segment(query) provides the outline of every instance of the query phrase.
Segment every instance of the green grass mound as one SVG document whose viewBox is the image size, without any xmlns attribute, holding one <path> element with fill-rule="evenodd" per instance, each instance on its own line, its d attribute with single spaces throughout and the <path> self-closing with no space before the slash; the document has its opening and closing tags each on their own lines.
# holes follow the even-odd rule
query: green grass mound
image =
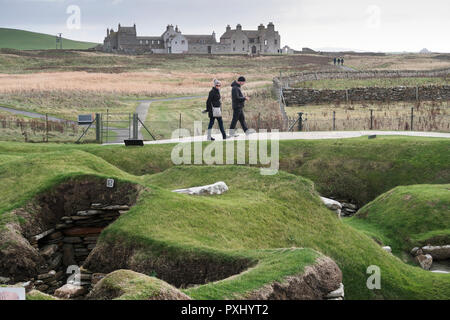
<svg viewBox="0 0 450 320">
<path fill-rule="evenodd" d="M 26 294 L 26 300 L 60 300 L 52 295 L 46 294 L 37 290 L 32 290 Z"/>
<path fill-rule="evenodd" d="M 0 48 L 6 48 L 20 50 L 41 50 L 56 49 L 56 39 L 54 35 L 50 35 L 22 30 L 4 28 L 0 28 Z M 67 39 L 63 38 L 63 49 L 88 49 L 96 46 L 96 43 L 77 41 Z"/>
<path fill-rule="evenodd" d="M 214 299 L 242 297 L 266 285 L 301 273 L 308 267 L 316 264 L 323 254 L 333 259 L 342 271 L 346 297 L 350 299 L 450 299 L 449 275 L 432 273 L 403 263 L 400 259 L 383 251 L 369 236 L 342 222 L 322 204 L 310 180 L 281 171 L 276 176 L 262 176 L 257 168 L 241 166 L 192 166 L 174 167 L 159 174 L 138 176 L 126 172 L 140 173 L 160 171 L 170 166 L 170 146 L 150 146 L 138 149 L 119 147 L 6 144 L 1 143 L 0 149 L 0 219 L 4 223 L 13 218 L 8 212 L 27 203 L 38 193 L 43 192 L 72 177 L 90 175 L 129 181 L 148 187 L 134 207 L 105 230 L 100 238 L 99 245 L 127 249 L 133 256 L 137 268 L 156 257 L 166 262 L 165 258 L 187 257 L 194 261 L 209 260 L 212 266 L 221 266 L 221 263 L 247 261 L 247 269 L 237 275 L 218 281 L 206 281 L 183 291 L 190 296 L 200 299 Z M 374 143 L 361 139 L 338 141 L 305 142 L 301 141 L 283 142 L 280 148 L 285 168 L 318 180 L 324 189 L 327 181 L 342 182 L 354 172 L 360 186 L 376 182 L 376 187 L 370 191 L 381 190 L 393 183 L 429 179 L 444 179 L 448 169 L 445 152 L 448 142 L 443 139 L 379 139 Z M 172 189 L 209 184 L 220 180 L 225 181 L 231 189 L 221 196 L 197 197 L 172 193 Z M 370 265 L 377 265 L 382 271 L 381 290 L 369 290 L 365 284 L 369 275 L 365 272 Z M 351 158 L 361 171 L 352 171 L 345 165 Z M 373 162 L 373 172 L 369 172 L 363 165 L 369 158 Z M 382 179 L 376 177 L 376 172 L 384 172 L 387 181 L 382 186 Z M 333 167 L 338 157 L 342 163 Z M 310 248 L 288 250 L 279 248 Z"/>
<path fill-rule="evenodd" d="M 180 291 L 162 280 L 129 270 L 118 270 L 109 274 L 98 283 L 95 286 L 86 299 L 97 300 L 187 300 L 190 298 Z"/>
<path fill-rule="evenodd" d="M 363 231 L 387 245 L 391 246 L 394 252 L 404 251 L 409 252 L 413 247 L 430 244 L 435 245 L 444 245 L 450 243 L 450 184 L 443 185 L 417 185 L 397 187 L 381 195 L 358 211 L 357 215 L 345 221 L 350 225 Z"/>
</svg>

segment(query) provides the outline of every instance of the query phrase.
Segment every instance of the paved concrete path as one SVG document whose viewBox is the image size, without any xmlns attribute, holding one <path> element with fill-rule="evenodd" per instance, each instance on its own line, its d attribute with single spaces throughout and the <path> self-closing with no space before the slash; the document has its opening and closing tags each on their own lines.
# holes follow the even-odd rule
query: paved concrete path
<svg viewBox="0 0 450 320">
<path fill-rule="evenodd" d="M 352 138 L 372 135 L 383 136 L 406 136 L 421 137 L 442 138 L 446 138 L 450 139 L 450 133 L 427 132 L 409 131 L 332 131 L 326 132 L 285 132 L 261 134 L 255 133 L 248 136 L 242 133 L 237 137 L 230 139 L 233 140 L 268 140 L 272 139 L 287 140 L 308 140 L 331 139 L 337 139 Z M 146 141 L 145 144 L 163 144 L 184 143 L 188 143 L 202 141 L 207 141 L 206 136 L 196 136 L 177 139 L 171 139 L 152 141 Z M 222 140 L 221 135 L 219 134 L 213 134 L 213 137 L 218 141 Z"/>
<path fill-rule="evenodd" d="M 0 106 L 0 110 L 6 111 L 13 114 L 18 115 L 26 116 L 26 117 L 42 119 L 46 120 L 46 116 L 47 115 L 38 113 L 20 110 L 7 107 Z M 52 116 L 48 116 L 48 120 L 50 121 L 61 122 L 76 123 L 75 121 L 63 119 Z"/>
</svg>

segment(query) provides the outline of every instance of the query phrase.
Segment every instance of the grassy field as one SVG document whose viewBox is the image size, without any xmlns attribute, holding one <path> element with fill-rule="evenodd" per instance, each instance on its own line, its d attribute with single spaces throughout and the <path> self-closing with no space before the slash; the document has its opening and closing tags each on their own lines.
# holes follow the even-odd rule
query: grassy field
<svg viewBox="0 0 450 320">
<path fill-rule="evenodd" d="M 23 30 L 0 28 L 0 48 L 7 48 L 19 50 L 39 50 L 56 49 L 56 42 L 55 35 L 42 34 Z M 63 49 L 86 49 L 94 47 L 98 44 L 96 43 L 77 41 L 67 39 L 63 38 Z"/>
<path fill-rule="evenodd" d="M 444 78 L 431 78 L 411 77 L 409 78 L 385 78 L 363 79 L 326 79 L 301 82 L 294 85 L 294 87 L 301 88 L 325 89 L 336 90 L 342 90 L 360 87 L 386 87 L 409 86 L 440 85 L 450 85 L 450 79 Z"/>
<path fill-rule="evenodd" d="M 381 57 L 377 56 L 368 56 L 344 55 L 345 63 L 346 66 L 359 70 L 421 70 L 448 68 L 450 67 L 450 54 L 389 54 Z"/>
<path fill-rule="evenodd" d="M 307 119 L 304 123 L 304 131 L 328 131 L 333 130 L 333 112 L 335 112 L 335 126 L 336 130 L 370 130 L 370 110 L 372 110 L 373 120 L 373 129 L 378 130 L 411 130 L 411 107 L 414 114 L 413 129 L 419 131 L 433 131 L 450 132 L 450 105 L 448 101 L 434 102 L 423 101 L 419 103 L 407 102 L 399 102 L 379 103 L 375 102 L 359 103 L 347 103 L 324 105 L 316 105 L 292 106 L 286 107 L 287 116 L 293 119 L 297 119 L 299 111 L 304 113 L 303 119 Z"/>
<path fill-rule="evenodd" d="M 118 247 L 139 245 L 141 254 L 154 255 L 163 250 L 165 255 L 208 258 L 218 262 L 225 256 L 229 259 L 247 258 L 258 262 L 256 267 L 237 277 L 183 290 L 188 294 L 197 299 L 219 299 L 245 296 L 248 292 L 286 276 L 301 273 L 305 266 L 313 264 L 319 251 L 335 260 L 343 272 L 347 299 L 428 299 L 433 298 L 448 299 L 450 293 L 448 275 L 434 274 L 406 264 L 385 252 L 370 237 L 337 219 L 336 215 L 322 205 L 311 181 L 302 177 L 282 172 L 274 176 L 261 176 L 258 169 L 241 166 L 190 166 L 174 167 L 158 174 L 138 176 L 136 172 L 149 171 L 149 166 L 160 172 L 169 161 L 171 146 L 150 146 L 139 148 L 57 145 L 28 145 L 13 143 L 0 143 L 0 208 L 2 224 L 15 219 L 6 212 L 25 203 L 35 195 L 71 177 L 90 175 L 115 178 L 140 184 L 149 187 L 133 210 L 118 220 L 103 232 L 100 243 L 108 243 Z M 426 139 L 386 138 L 371 142 L 355 139 L 344 141 L 283 141 L 281 150 L 282 166 L 288 170 L 306 173 L 322 189 L 332 181 L 336 187 L 343 185 L 359 189 L 375 186 L 378 195 L 393 184 L 402 185 L 414 182 L 424 183 L 432 179 L 434 183 L 448 179 L 448 141 L 439 139 Z M 205 184 L 221 180 L 225 181 L 231 190 L 220 197 L 191 197 L 170 192 L 176 188 Z M 382 269 L 382 289 L 373 291 L 366 288 L 366 267 L 373 263 Z M 336 173 L 353 175 L 361 184 L 351 186 L 352 180 L 338 181 Z M 346 172 L 336 163 L 340 157 L 345 157 L 345 164 L 353 165 L 351 171 Z M 362 163 L 365 177 L 357 173 L 357 163 Z M 332 161 L 336 170 L 327 170 L 323 164 Z M 309 248 L 303 250 L 279 250 L 292 247 Z M 330 160 L 330 154 L 339 156 Z M 357 148 L 365 147 L 365 153 Z M 318 152 L 320 157 L 313 159 Z"/>
<path fill-rule="evenodd" d="M 335 140 L 302 140 L 280 141 L 280 170 L 308 178 L 313 181 L 317 190 L 325 196 L 334 196 L 344 199 L 352 199 L 363 205 L 374 199 L 381 194 L 399 185 L 424 184 L 444 184 L 450 182 L 450 155 L 447 139 L 385 136 L 370 140 L 365 137 Z M 2 142 L 0 146 L 0 153 L 3 155 L 23 157 L 27 155 L 61 152 L 62 154 L 74 151 L 81 151 L 93 154 L 123 171 L 139 176 L 161 172 L 173 166 L 171 159 L 171 151 L 174 145 L 154 145 L 141 148 L 124 148 L 120 146 L 73 145 L 67 144 L 25 144 Z M 5 198 L 5 202 L 16 202 Z"/>
</svg>

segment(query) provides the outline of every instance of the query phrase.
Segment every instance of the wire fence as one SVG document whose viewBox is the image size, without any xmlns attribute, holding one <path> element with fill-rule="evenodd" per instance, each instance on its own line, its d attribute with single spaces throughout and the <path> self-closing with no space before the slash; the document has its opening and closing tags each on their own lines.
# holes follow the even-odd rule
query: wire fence
<svg viewBox="0 0 450 320">
<path fill-rule="evenodd" d="M 51 121 L 47 119 L 26 119 L 0 116 L 0 141 L 42 142 L 77 142 L 82 135 L 82 142 L 119 143 L 135 135 L 144 140 L 153 140 L 152 134 L 156 140 L 177 138 L 177 129 L 186 129 L 191 136 L 205 135 L 210 121 L 206 118 L 202 121 L 185 120 L 181 114 L 178 120 L 162 121 L 140 121 L 135 130 L 133 123 L 133 114 L 105 114 L 101 115 L 101 126 L 97 130 L 94 123 L 88 131 L 87 126 L 71 121 Z M 414 110 L 400 114 L 396 112 L 377 112 L 368 110 L 367 112 L 356 111 L 352 112 L 347 111 L 343 112 L 335 111 L 325 114 L 302 113 L 296 117 L 288 117 L 288 122 L 279 117 L 263 118 L 261 114 L 248 116 L 246 120 L 248 127 L 258 131 L 262 130 L 297 131 L 344 131 L 359 130 L 424 131 L 450 132 L 450 115 L 444 114 L 421 114 Z M 224 120 L 224 127 L 227 132 L 231 122 L 231 120 Z M 217 120 L 213 125 L 214 133 L 219 133 Z M 97 139 L 98 130 L 100 130 L 101 140 Z M 241 128 L 239 122 L 236 128 Z"/>
</svg>

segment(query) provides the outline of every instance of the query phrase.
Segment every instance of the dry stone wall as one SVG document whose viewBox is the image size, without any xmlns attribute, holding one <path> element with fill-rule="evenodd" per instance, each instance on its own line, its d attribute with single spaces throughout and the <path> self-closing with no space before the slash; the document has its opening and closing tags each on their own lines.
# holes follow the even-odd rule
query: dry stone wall
<svg viewBox="0 0 450 320">
<path fill-rule="evenodd" d="M 301 105 L 313 103 L 317 104 L 324 103 L 374 101 L 388 102 L 391 101 L 434 101 L 439 100 L 443 101 L 450 100 L 450 86 L 446 85 L 440 86 L 399 87 L 384 88 L 382 87 L 374 87 L 354 88 L 346 90 L 322 90 L 295 88 L 284 89 L 283 92 L 286 105 Z"/>
<path fill-rule="evenodd" d="M 385 88 L 374 87 L 364 88 L 354 88 L 346 90 L 321 90 L 298 88 L 292 88 L 292 85 L 302 82 L 326 79 L 359 79 L 382 78 L 423 77 L 448 77 L 450 73 L 450 69 L 442 69 L 438 70 L 425 70 L 421 71 L 409 70 L 386 70 L 335 72 L 331 71 L 319 72 L 307 72 L 280 78 L 273 78 L 273 90 L 275 95 L 279 95 L 280 89 L 283 88 L 283 92 L 286 105 L 314 103 L 324 103 L 358 101 L 387 101 L 450 100 L 450 86 L 446 85 L 438 86 L 403 87 Z"/>
</svg>

